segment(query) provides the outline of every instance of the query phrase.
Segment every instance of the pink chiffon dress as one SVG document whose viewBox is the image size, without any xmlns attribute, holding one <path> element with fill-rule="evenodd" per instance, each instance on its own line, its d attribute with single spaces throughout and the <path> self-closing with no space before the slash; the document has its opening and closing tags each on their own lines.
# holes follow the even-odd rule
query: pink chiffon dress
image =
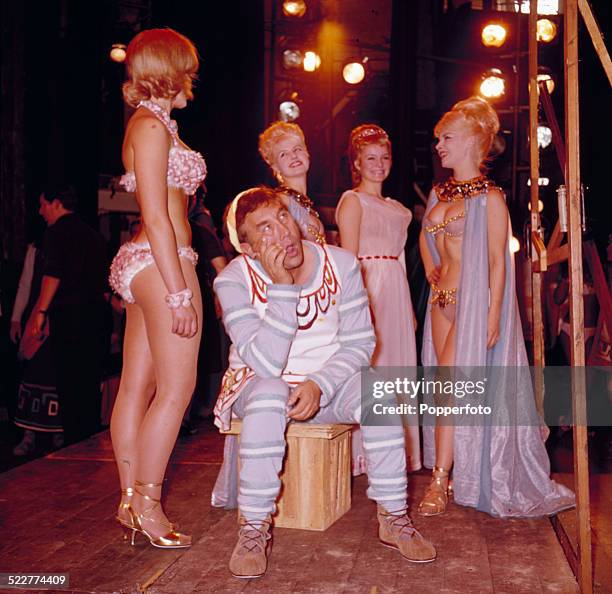
<svg viewBox="0 0 612 594">
<path fill-rule="evenodd" d="M 342 195 L 338 203 L 338 208 L 347 195 L 354 194 L 359 198 L 362 210 L 359 239 L 358 258 L 361 264 L 376 334 L 377 343 L 371 364 L 375 367 L 416 367 L 417 361 L 413 309 L 405 266 L 404 248 L 407 238 L 408 227 L 412 219 L 412 212 L 395 199 L 388 198 L 382 199 L 349 189 Z M 416 416 L 408 415 L 406 428 L 407 471 L 412 472 L 422 468 L 418 420 Z"/>
</svg>

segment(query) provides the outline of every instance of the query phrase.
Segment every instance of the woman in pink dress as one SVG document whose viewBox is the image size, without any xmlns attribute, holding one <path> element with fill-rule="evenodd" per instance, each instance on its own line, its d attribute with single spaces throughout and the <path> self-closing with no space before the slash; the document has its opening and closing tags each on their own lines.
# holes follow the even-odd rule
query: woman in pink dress
<svg viewBox="0 0 612 594">
<path fill-rule="evenodd" d="M 376 332 L 377 344 L 372 360 L 372 366 L 390 366 L 405 367 L 416 366 L 415 320 L 405 266 L 404 249 L 407 238 L 407 230 L 413 214 L 397 200 L 382 196 L 382 186 L 391 171 L 391 144 L 386 132 L 377 125 L 368 124 L 358 126 L 351 132 L 349 142 L 349 153 L 354 189 L 344 192 L 339 201 L 336 212 L 336 219 L 339 229 L 341 246 L 355 254 L 361 263 Z M 407 469 L 412 472 L 421 468 L 419 430 L 416 419 L 406 427 L 407 455 Z"/>
</svg>

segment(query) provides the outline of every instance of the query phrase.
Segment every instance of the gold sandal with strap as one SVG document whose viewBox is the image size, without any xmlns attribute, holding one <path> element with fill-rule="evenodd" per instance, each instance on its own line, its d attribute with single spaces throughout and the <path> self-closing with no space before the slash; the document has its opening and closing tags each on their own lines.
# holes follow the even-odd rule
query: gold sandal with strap
<svg viewBox="0 0 612 594">
<path fill-rule="evenodd" d="M 121 490 L 122 501 L 119 505 L 115 519 L 124 527 L 128 529 L 134 529 L 133 518 L 131 511 L 131 500 L 134 494 L 134 490 L 131 486 Z M 130 501 L 123 501 L 123 497 L 129 498 Z"/>
<path fill-rule="evenodd" d="M 135 536 L 137 532 L 143 534 L 149 541 L 152 546 L 159 548 L 186 548 L 191 546 L 192 542 L 192 537 L 175 531 L 174 525 L 145 515 L 153 510 L 161 504 L 161 500 L 152 497 L 142 492 L 138 487 L 154 488 L 161 487 L 162 483 L 142 483 L 136 479 L 135 484 L 136 485 L 135 492 L 145 499 L 152 502 L 153 505 L 142 513 L 136 512 L 130 504 L 129 509 L 133 522 L 131 544 L 134 545 L 135 541 Z M 164 536 L 156 537 L 148 532 L 143 526 L 143 521 L 150 521 L 167 527 L 169 530 Z"/>
<path fill-rule="evenodd" d="M 425 516 L 433 516 L 441 514 L 446 510 L 448 499 L 452 489 L 449 485 L 449 472 L 441 467 L 434 466 L 432 473 L 432 480 L 426 491 L 424 496 L 419 505 L 417 510 L 420 515 Z"/>
</svg>

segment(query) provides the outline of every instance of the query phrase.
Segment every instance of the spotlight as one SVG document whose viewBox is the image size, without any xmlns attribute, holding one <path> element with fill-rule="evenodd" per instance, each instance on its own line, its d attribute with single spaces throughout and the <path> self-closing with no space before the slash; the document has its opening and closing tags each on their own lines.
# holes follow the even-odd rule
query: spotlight
<svg viewBox="0 0 612 594">
<path fill-rule="evenodd" d="M 125 61 L 126 55 L 126 45 L 118 43 L 112 45 L 109 55 L 111 59 L 116 62 L 121 63 Z"/>
<path fill-rule="evenodd" d="M 538 212 L 540 213 L 543 211 L 544 205 L 542 201 L 540 200 L 538 200 Z M 531 203 L 529 200 L 528 205 L 528 210 L 531 211 Z"/>
<path fill-rule="evenodd" d="M 361 83 L 364 79 L 366 73 L 364 64 L 366 64 L 369 58 L 365 57 L 362 61 L 352 61 L 346 64 L 343 69 L 342 74 L 344 81 L 349 84 L 353 85 Z"/>
<path fill-rule="evenodd" d="M 538 147 L 542 149 L 547 148 L 551 144 L 552 140 L 552 130 L 548 125 L 544 124 L 539 124 L 537 128 L 537 139 Z"/>
<path fill-rule="evenodd" d="M 549 70 L 543 67 L 538 67 L 537 82 L 545 82 L 549 94 L 552 94 L 555 88 L 555 83 L 551 73 Z"/>
<path fill-rule="evenodd" d="M 299 68 L 302 65 L 303 57 L 301 52 L 297 50 L 292 50 L 288 49 L 283 51 L 283 66 L 287 69 Z"/>
<path fill-rule="evenodd" d="M 300 110 L 298 104 L 293 100 L 288 100 L 280 103 L 279 108 L 279 119 L 285 122 L 290 122 L 294 121 L 299 118 L 300 114 Z"/>
<path fill-rule="evenodd" d="M 515 237 L 514 236 L 510 239 L 509 244 L 509 248 L 511 253 L 515 253 L 519 251 L 520 249 L 520 244 L 519 240 Z"/>
<path fill-rule="evenodd" d="M 537 19 L 537 40 L 542 42 L 547 43 L 551 42 L 555 37 L 557 32 L 557 28 L 556 24 L 552 21 L 548 19 Z"/>
<path fill-rule="evenodd" d="M 303 63 L 303 67 L 306 72 L 313 72 L 318 69 L 321 63 L 321 59 L 319 55 L 313 51 L 306 51 L 304 54 Z"/>
<path fill-rule="evenodd" d="M 483 44 L 488 47 L 501 47 L 504 43 L 507 36 L 507 32 L 504 26 L 498 23 L 488 23 L 482 30 L 481 36 Z"/>
<path fill-rule="evenodd" d="M 282 9 L 285 16 L 291 17 L 295 17 L 299 18 L 303 17 L 306 12 L 307 8 L 306 2 L 303 0 L 285 0 L 282 5 Z"/>
<path fill-rule="evenodd" d="M 496 99 L 501 97 L 505 92 L 505 83 L 501 69 L 493 68 L 483 74 L 480 86 L 480 94 L 487 99 Z"/>
</svg>

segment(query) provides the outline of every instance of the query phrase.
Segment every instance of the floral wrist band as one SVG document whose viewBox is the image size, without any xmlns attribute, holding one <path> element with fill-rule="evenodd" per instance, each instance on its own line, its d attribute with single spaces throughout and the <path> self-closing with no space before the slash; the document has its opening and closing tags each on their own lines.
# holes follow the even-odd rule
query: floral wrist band
<svg viewBox="0 0 612 594">
<path fill-rule="evenodd" d="M 191 304 L 191 300 L 193 296 L 192 291 L 188 288 L 176 293 L 168 294 L 165 297 L 165 301 L 167 305 L 170 309 L 177 309 L 182 306 L 188 308 Z"/>
</svg>

